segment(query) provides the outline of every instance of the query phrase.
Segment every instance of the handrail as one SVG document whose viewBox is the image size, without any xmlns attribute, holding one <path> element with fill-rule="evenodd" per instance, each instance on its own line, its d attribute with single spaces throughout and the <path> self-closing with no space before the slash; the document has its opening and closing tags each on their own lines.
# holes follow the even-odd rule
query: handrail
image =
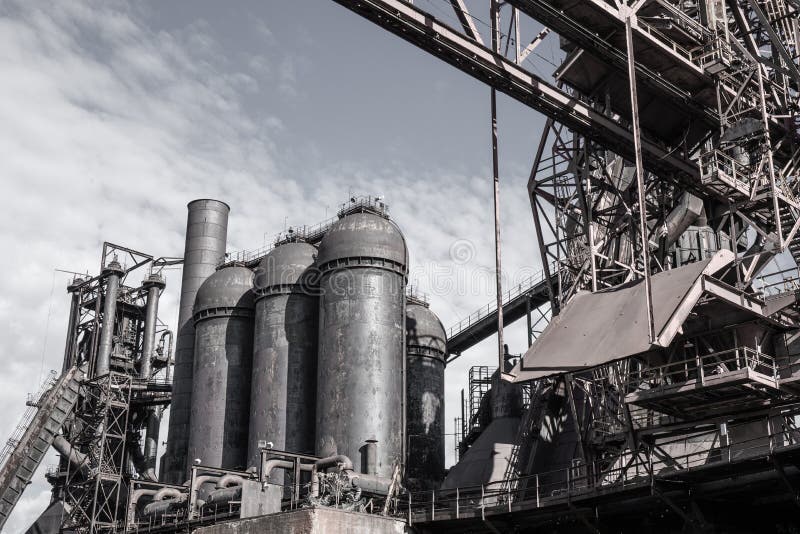
<svg viewBox="0 0 800 534">
<path fill-rule="evenodd" d="M 474 324 L 497 312 L 497 302 L 495 300 L 475 311 L 449 328 L 447 334 L 449 340 Z M 541 269 L 522 281 L 511 289 L 503 292 L 502 305 L 505 306 L 515 298 L 526 293 L 545 280 L 544 271 Z M 555 267 L 551 266 L 551 270 Z"/>
<path fill-rule="evenodd" d="M 800 447 L 800 431 L 784 425 L 771 423 L 766 417 L 767 432 L 758 436 L 734 442 L 729 428 L 727 444 L 723 445 L 717 440 L 705 449 L 672 456 L 666 461 L 652 449 L 639 451 L 634 454 L 628 451 L 620 455 L 610 468 L 603 468 L 601 464 L 593 462 L 588 464 L 579 461 L 569 466 L 558 469 L 481 485 L 474 485 L 444 490 L 421 491 L 403 495 L 398 507 L 411 522 L 441 520 L 512 511 L 512 507 L 522 502 L 532 509 L 560 505 L 574 497 L 618 491 L 634 487 L 649 487 L 658 479 L 667 479 L 674 475 L 705 467 L 730 464 L 770 455 L 783 449 Z M 788 421 L 794 415 L 784 414 Z"/>
</svg>

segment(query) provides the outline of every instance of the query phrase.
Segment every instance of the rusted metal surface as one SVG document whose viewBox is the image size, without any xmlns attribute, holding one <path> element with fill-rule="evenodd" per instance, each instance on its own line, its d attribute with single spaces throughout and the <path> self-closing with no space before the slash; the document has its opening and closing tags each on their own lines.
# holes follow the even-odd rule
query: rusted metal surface
<svg viewBox="0 0 800 534">
<path fill-rule="evenodd" d="M 176 343 L 173 389 L 165 463 L 165 472 L 161 477 L 168 483 L 183 483 L 186 473 L 190 412 L 192 401 L 193 356 L 195 335 L 192 312 L 197 291 L 203 282 L 215 271 L 216 267 L 224 258 L 226 246 L 229 206 L 221 201 L 200 199 L 189 203 L 184 259 Z"/>
<path fill-rule="evenodd" d="M 254 296 L 252 290 L 252 271 L 243 267 L 229 267 L 218 271 L 206 280 L 198 291 L 194 309 L 195 329 L 193 387 L 188 448 L 188 462 L 199 459 L 203 465 L 228 469 L 245 467 L 246 459 L 252 360 Z"/>
<path fill-rule="evenodd" d="M 317 349 L 319 302 L 314 268 L 317 249 L 308 243 L 296 242 L 279 245 L 263 259 L 256 272 L 255 339 L 253 353 L 253 373 L 248 451 L 248 466 L 258 465 L 261 447 L 271 441 L 275 449 L 312 454 L 314 449 L 317 370 Z"/>
<path fill-rule="evenodd" d="M 446 349 L 446 340 L 444 330 L 437 316 L 426 306 L 408 301 L 406 311 L 407 383 L 406 389 L 408 449 L 406 471 L 406 486 L 416 489 L 434 489 L 443 480 L 445 463 L 444 436 L 444 415 L 445 401 L 444 380 Z"/>
<path fill-rule="evenodd" d="M 399 229 L 382 215 L 369 212 L 357 212 L 345 216 L 333 225 L 321 243 L 318 261 L 322 274 L 320 284 L 320 323 L 316 428 L 316 453 L 322 457 L 338 453 L 357 459 L 366 440 L 377 440 L 377 475 L 391 477 L 393 464 L 402 462 L 404 454 L 404 402 L 405 338 L 404 333 L 406 250 L 405 241 Z"/>
</svg>

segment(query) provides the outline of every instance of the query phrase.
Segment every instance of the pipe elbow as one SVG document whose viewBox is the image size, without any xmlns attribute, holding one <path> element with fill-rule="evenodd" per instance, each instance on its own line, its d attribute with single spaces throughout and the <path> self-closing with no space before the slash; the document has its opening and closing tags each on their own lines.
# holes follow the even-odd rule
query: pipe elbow
<svg viewBox="0 0 800 534">
<path fill-rule="evenodd" d="M 244 483 L 244 478 L 238 475 L 230 474 L 226 474 L 219 479 L 216 484 L 216 488 L 221 489 L 228 488 L 232 486 L 240 486 Z"/>
<path fill-rule="evenodd" d="M 316 461 L 315 464 L 318 470 L 324 470 L 333 467 L 340 466 L 341 470 L 346 471 L 353 471 L 353 464 L 350 458 L 345 455 L 333 455 L 328 457 L 322 458 Z"/>
</svg>

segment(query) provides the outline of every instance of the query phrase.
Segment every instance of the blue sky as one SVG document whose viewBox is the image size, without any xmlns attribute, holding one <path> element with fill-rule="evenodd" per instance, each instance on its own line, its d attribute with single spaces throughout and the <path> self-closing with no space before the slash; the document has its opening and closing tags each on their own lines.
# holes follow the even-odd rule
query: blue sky
<svg viewBox="0 0 800 534">
<path fill-rule="evenodd" d="M 352 194 L 383 195 L 409 243 L 413 283 L 431 298 L 431 306 L 447 327 L 493 299 L 492 197 L 488 88 L 328 0 L 204 2 L 22 2 L 7 0 L 0 3 L 0 144 L 4 222 L 0 236 L 3 254 L 0 282 L 0 353 L 5 371 L 0 378 L 0 437 L 8 436 L 24 410 L 25 393 L 35 391 L 49 369 L 60 368 L 66 322 L 68 276 L 53 269 L 95 272 L 104 239 L 163 257 L 181 255 L 186 202 L 198 197 L 218 198 L 231 204 L 229 249 L 257 248 L 288 225 L 311 224 L 329 217 Z M 504 274 L 510 284 L 534 273 L 539 263 L 525 183 L 544 120 L 535 112 L 501 95 L 499 99 Z M 488 340 L 448 368 L 446 427 L 450 433 L 469 365 L 495 363 L 493 340 Z M 6 527 L 9 533 L 22 532 L 49 501 L 49 488 L 40 472 Z M 180 270 L 169 271 L 161 316 L 166 323 L 176 324 Z M 557 40 L 548 38 L 529 68 L 547 74 L 557 53 Z M 475 248 L 468 263 L 453 262 L 451 247 L 466 240 Z M 417 0 L 417 4 L 447 21 L 449 1 Z M 508 334 L 512 353 L 525 351 L 525 330 L 516 324 Z M 434 291 L 432 275 L 446 270 L 458 291 Z M 541 28 L 530 21 L 523 34 L 533 36 Z M 477 15 L 487 2 L 469 3 Z"/>
</svg>

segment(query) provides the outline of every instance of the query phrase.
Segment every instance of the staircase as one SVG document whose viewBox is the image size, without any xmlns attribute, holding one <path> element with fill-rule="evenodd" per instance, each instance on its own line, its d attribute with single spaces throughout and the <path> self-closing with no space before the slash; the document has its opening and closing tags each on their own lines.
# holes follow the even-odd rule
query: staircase
<svg viewBox="0 0 800 534">
<path fill-rule="evenodd" d="M 0 531 L 48 450 L 54 438 L 72 412 L 78 398 L 79 388 L 84 375 L 84 368 L 73 367 L 56 380 L 46 382 L 38 399 L 28 403 L 29 407 L 0 456 Z"/>
<path fill-rule="evenodd" d="M 548 395 L 544 394 L 545 383 L 541 380 L 532 383 L 531 402 L 521 421 L 512 451 L 510 455 L 501 488 L 501 492 L 505 494 L 514 493 L 518 488 L 520 476 L 527 475 L 526 469 L 520 465 L 534 450 L 533 440 L 537 440 L 545 412 Z"/>
<path fill-rule="evenodd" d="M 792 229 L 796 221 L 796 217 L 792 213 L 789 207 L 783 204 L 780 209 L 780 219 L 782 230 L 785 236 Z M 789 243 L 787 248 L 798 267 L 800 267 L 800 230 Z"/>
</svg>

